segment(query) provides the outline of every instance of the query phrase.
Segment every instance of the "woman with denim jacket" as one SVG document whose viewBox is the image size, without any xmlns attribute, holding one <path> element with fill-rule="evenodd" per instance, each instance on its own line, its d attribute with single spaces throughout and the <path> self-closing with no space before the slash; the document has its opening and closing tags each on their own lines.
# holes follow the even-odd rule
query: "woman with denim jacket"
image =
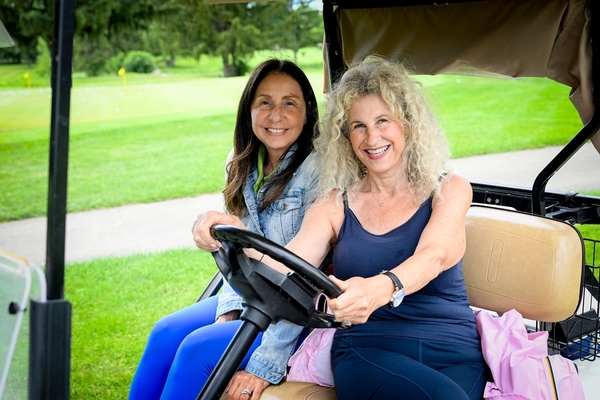
<svg viewBox="0 0 600 400">
<path fill-rule="evenodd" d="M 318 120 L 318 110 L 315 95 L 305 74 L 293 62 L 271 59 L 260 64 L 251 75 L 240 100 L 234 136 L 234 147 L 227 161 L 227 184 L 224 193 L 226 211 L 239 217 L 249 229 L 283 245 L 287 244 L 299 230 L 305 211 L 314 198 L 313 193 L 317 183 L 316 176 L 308 167 L 313 138 Z M 129 399 L 195 399 L 241 323 L 238 318 L 242 307 L 241 299 L 226 282 L 222 294 L 202 301 L 163 318 L 154 327 L 132 382 Z M 241 370 L 233 377 L 227 389 L 229 399 L 237 400 L 260 397 L 262 390 L 271 384 L 278 384 L 285 375 L 288 360 L 297 347 L 303 328 L 285 323 L 277 323 L 259 335 L 240 366 Z"/>
</svg>

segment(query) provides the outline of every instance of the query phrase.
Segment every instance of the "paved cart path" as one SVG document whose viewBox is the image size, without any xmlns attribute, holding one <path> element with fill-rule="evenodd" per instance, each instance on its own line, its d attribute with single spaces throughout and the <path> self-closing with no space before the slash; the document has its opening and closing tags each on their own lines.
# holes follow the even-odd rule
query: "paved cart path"
<svg viewBox="0 0 600 400">
<path fill-rule="evenodd" d="M 66 228 L 66 262 L 81 261 L 107 256 L 120 256 L 138 253 L 148 253 L 194 246 L 191 234 L 191 226 L 199 213 L 211 209 L 223 210 L 223 202 L 220 194 L 209 194 L 196 197 L 172 200 L 147 204 L 138 204 L 106 209 L 68 214 Z M 561 147 L 550 147 L 542 149 L 471 157 L 452 160 L 452 165 L 455 172 L 473 181 L 498 182 L 517 186 L 532 187 L 536 175 L 559 151 Z M 40 264 L 44 264 L 46 241 L 46 218 L 42 217 L 0 224 L 0 248 Z M 582 191 L 600 189 L 600 155 L 591 144 L 587 144 L 547 183 L 547 189 Z"/>
</svg>

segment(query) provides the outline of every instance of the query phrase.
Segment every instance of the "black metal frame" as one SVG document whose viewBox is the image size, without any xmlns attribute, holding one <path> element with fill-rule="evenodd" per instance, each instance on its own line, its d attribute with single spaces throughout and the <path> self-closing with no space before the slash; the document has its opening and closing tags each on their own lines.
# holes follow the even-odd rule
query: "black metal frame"
<svg viewBox="0 0 600 400">
<path fill-rule="evenodd" d="M 72 60 L 75 23 L 75 7 L 74 0 L 54 0 L 54 28 L 52 48 L 52 71 L 51 82 L 52 92 L 48 196 L 46 257 L 45 270 L 48 294 L 46 302 L 31 301 L 29 355 L 28 398 L 35 400 L 54 400 L 69 399 L 70 392 L 71 322 L 72 305 L 64 299 L 66 218 L 67 202 L 67 182 L 69 143 L 70 111 L 70 95 L 72 84 Z"/>
</svg>

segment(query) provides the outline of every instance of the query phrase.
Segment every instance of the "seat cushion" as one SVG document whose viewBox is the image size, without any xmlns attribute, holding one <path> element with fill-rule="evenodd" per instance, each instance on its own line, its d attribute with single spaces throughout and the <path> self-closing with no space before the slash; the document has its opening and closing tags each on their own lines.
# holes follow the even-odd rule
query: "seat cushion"
<svg viewBox="0 0 600 400">
<path fill-rule="evenodd" d="M 278 385 L 270 385 L 262 394 L 259 400 L 337 400 L 337 399 L 334 389 L 319 386 L 315 384 L 298 382 L 284 382 Z M 227 400 L 227 396 L 225 393 L 221 398 L 221 400 Z"/>
</svg>

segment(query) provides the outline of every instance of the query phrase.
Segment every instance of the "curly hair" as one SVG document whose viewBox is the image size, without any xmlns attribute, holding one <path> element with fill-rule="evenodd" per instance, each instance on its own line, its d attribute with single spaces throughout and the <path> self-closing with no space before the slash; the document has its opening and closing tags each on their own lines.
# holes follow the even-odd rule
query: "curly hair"
<svg viewBox="0 0 600 400">
<path fill-rule="evenodd" d="M 422 202 L 434 192 L 439 194 L 440 174 L 448 170 L 447 165 L 449 154 L 446 139 L 433 113 L 428 106 L 421 84 L 410 77 L 409 72 L 402 64 L 390 61 L 378 56 L 370 55 L 360 62 L 351 65 L 328 95 L 325 112 L 320 124 L 320 133 L 315 140 L 314 145 L 316 154 L 314 167 L 319 169 L 318 197 L 327 197 L 333 190 L 337 190 L 338 196 L 346 189 L 355 184 L 369 172 L 353 151 L 349 136 L 348 115 L 350 107 L 355 99 L 374 94 L 382 99 L 401 123 L 406 133 L 406 145 L 403 156 L 405 162 L 398 168 L 406 168 L 405 173 L 417 202 Z"/>
<path fill-rule="evenodd" d="M 243 189 L 247 178 L 254 167 L 258 156 L 258 151 L 261 143 L 254 133 L 252 127 L 251 107 L 258 86 L 268 75 L 279 74 L 287 75 L 297 81 L 301 89 L 306 105 L 306 120 L 301 133 L 294 143 L 298 145 L 288 166 L 277 174 L 265 184 L 266 189 L 264 197 L 260 207 L 260 212 L 277 200 L 298 168 L 312 151 L 314 135 L 317 130 L 318 116 L 318 104 L 311 84 L 304 72 L 292 61 L 273 58 L 263 62 L 254 69 L 245 87 L 239 103 L 233 141 L 234 147 L 233 157 L 227 168 L 228 173 L 226 186 L 223 192 L 225 201 L 225 208 L 229 213 L 243 217 L 248 212 L 243 194 Z"/>
</svg>

